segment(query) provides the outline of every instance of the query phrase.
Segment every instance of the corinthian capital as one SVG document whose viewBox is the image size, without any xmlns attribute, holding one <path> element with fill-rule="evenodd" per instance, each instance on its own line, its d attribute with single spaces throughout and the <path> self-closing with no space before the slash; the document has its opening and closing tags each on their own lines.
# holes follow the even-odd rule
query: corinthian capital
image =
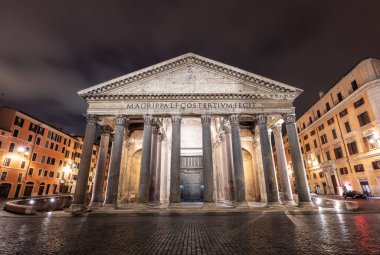
<svg viewBox="0 0 380 255">
<path fill-rule="evenodd" d="M 239 124 L 239 120 L 240 118 L 239 114 L 233 114 L 229 115 L 229 120 L 231 124 Z"/>
<path fill-rule="evenodd" d="M 83 114 L 83 115 L 86 119 L 86 123 L 89 124 L 96 125 L 99 120 L 97 115 L 93 114 Z"/>
<path fill-rule="evenodd" d="M 101 134 L 108 134 L 108 135 L 112 134 L 113 131 L 111 127 L 107 125 L 104 125 L 100 127 Z"/>
<path fill-rule="evenodd" d="M 285 124 L 291 124 L 296 122 L 296 118 L 295 113 L 292 113 L 288 114 L 284 114 L 283 117 Z"/>
<path fill-rule="evenodd" d="M 128 120 L 125 115 L 117 115 L 114 120 L 115 120 L 115 124 L 118 125 L 127 125 L 128 121 Z"/>
<path fill-rule="evenodd" d="M 264 124 L 267 125 L 267 115 L 265 114 L 259 114 L 261 115 L 257 115 L 257 117 L 256 117 L 258 125 Z"/>
<path fill-rule="evenodd" d="M 201 115 L 201 120 L 202 124 L 210 124 L 211 122 L 211 115 L 205 114 L 203 115 Z"/>
<path fill-rule="evenodd" d="M 182 119 L 180 115 L 174 115 L 171 117 L 172 123 L 173 125 L 177 125 L 181 124 L 181 121 Z"/>
<path fill-rule="evenodd" d="M 154 118 L 150 115 L 145 115 L 143 116 L 144 122 L 144 124 L 147 125 L 152 125 L 154 120 Z"/>
</svg>

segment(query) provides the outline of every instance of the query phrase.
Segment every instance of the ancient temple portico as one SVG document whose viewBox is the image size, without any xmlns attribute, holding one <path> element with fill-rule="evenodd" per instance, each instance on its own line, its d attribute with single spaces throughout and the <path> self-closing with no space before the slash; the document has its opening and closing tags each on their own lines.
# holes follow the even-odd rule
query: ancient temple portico
<svg viewBox="0 0 380 255">
<path fill-rule="evenodd" d="M 89 166 L 96 129 L 100 128 L 100 153 L 97 165 L 94 187 L 90 204 L 93 208 L 104 207 L 116 208 L 127 204 L 139 206 L 153 207 L 158 205 L 177 206 L 184 202 L 201 202 L 205 205 L 247 206 L 247 202 L 265 202 L 268 206 L 289 205 L 294 204 L 282 139 L 282 126 L 285 125 L 288 135 L 300 207 L 311 205 L 311 201 L 296 129 L 293 102 L 302 90 L 190 53 L 77 92 L 88 104 L 86 116 L 87 121 L 81 162 L 74 201 L 73 210 L 82 210 L 85 206 L 85 197 Z M 278 153 L 279 174 L 276 170 L 272 152 L 271 131 Z M 111 146 L 109 169 L 105 169 L 108 147 Z M 106 187 L 102 184 L 107 174 Z"/>
</svg>

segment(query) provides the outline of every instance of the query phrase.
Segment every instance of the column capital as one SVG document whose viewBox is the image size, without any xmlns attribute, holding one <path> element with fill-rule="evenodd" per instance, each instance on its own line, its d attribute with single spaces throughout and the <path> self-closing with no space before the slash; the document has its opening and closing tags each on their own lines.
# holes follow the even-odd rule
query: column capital
<svg viewBox="0 0 380 255">
<path fill-rule="evenodd" d="M 87 124 L 96 125 L 99 120 L 98 116 L 94 114 L 84 114 L 82 115 L 86 118 L 86 122 Z"/>
<path fill-rule="evenodd" d="M 147 125 L 152 125 L 154 120 L 154 118 L 150 115 L 145 115 L 143 116 L 144 122 L 144 124 Z"/>
<path fill-rule="evenodd" d="M 278 134 L 282 135 L 282 124 L 278 122 L 274 124 L 271 128 L 272 129 L 274 134 Z"/>
<path fill-rule="evenodd" d="M 152 127 L 152 131 L 154 135 L 157 135 L 159 133 L 160 129 L 161 128 L 157 125 L 153 125 Z"/>
<path fill-rule="evenodd" d="M 117 115 L 114 120 L 116 125 L 127 125 L 128 122 L 128 118 L 124 115 L 119 114 L 121 115 Z"/>
<path fill-rule="evenodd" d="M 112 134 L 113 130 L 110 126 L 106 125 L 102 125 L 100 128 L 101 134 L 110 135 Z"/>
<path fill-rule="evenodd" d="M 267 122 L 267 118 L 268 118 L 266 114 L 260 114 L 256 116 L 256 118 L 258 125 L 265 124 L 266 126 Z"/>
<path fill-rule="evenodd" d="M 285 124 L 292 124 L 296 122 L 296 117 L 295 113 L 292 113 L 288 114 L 284 114 L 283 117 Z"/>
<path fill-rule="evenodd" d="M 227 125 L 223 125 L 222 127 L 222 131 L 223 130 L 225 134 L 230 134 L 231 133 L 231 129 L 230 126 Z"/>
<path fill-rule="evenodd" d="M 174 115 L 171 117 L 172 123 L 173 125 L 177 125 L 181 124 L 182 117 L 179 115 Z"/>
<path fill-rule="evenodd" d="M 203 114 L 202 116 L 201 114 L 201 120 L 202 124 L 210 124 L 211 122 L 211 115 L 207 114 Z"/>
<path fill-rule="evenodd" d="M 239 120 L 240 118 L 239 114 L 230 114 L 229 117 L 228 117 L 231 124 L 239 124 Z"/>
</svg>

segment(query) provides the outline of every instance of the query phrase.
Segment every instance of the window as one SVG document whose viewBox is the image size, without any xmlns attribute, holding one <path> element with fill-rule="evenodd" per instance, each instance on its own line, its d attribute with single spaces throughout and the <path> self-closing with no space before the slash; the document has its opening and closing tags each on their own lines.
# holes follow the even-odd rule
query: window
<svg viewBox="0 0 380 255">
<path fill-rule="evenodd" d="M 67 139 L 65 137 L 64 140 L 63 144 L 66 145 L 67 141 Z"/>
<path fill-rule="evenodd" d="M 306 144 L 305 147 L 306 152 L 309 152 L 310 150 L 310 144 Z"/>
<path fill-rule="evenodd" d="M 331 108 L 329 102 L 328 102 L 324 105 L 326 105 L 326 109 L 328 112 Z"/>
<path fill-rule="evenodd" d="M 49 141 L 45 141 L 45 148 L 48 148 L 49 144 Z"/>
<path fill-rule="evenodd" d="M 357 80 L 353 80 L 351 83 L 352 91 L 356 91 L 358 89 L 358 85 L 356 81 Z"/>
<path fill-rule="evenodd" d="M 334 129 L 331 130 L 333 138 L 334 139 L 338 138 L 337 137 L 336 130 Z"/>
<path fill-rule="evenodd" d="M 364 172 L 364 169 L 363 164 L 359 164 L 354 166 L 355 172 L 358 172 L 356 173 L 360 172 Z"/>
<path fill-rule="evenodd" d="M 331 158 L 330 151 L 327 151 L 325 152 L 327 160 L 331 160 Z"/>
<path fill-rule="evenodd" d="M 50 145 L 50 149 L 53 149 L 54 147 L 54 143 L 51 143 Z"/>
<path fill-rule="evenodd" d="M 44 128 L 40 127 L 38 127 L 38 134 L 42 135 L 43 137 L 44 133 Z"/>
<path fill-rule="evenodd" d="M 61 159 L 59 162 L 59 166 L 62 167 L 63 161 Z"/>
<path fill-rule="evenodd" d="M 314 136 L 316 132 L 315 130 L 312 130 L 310 133 L 311 136 Z"/>
<path fill-rule="evenodd" d="M 319 172 L 319 177 L 322 178 L 325 176 L 324 173 L 325 172 Z"/>
<path fill-rule="evenodd" d="M 47 136 L 47 138 L 51 139 L 49 138 L 51 138 L 51 134 L 52 134 L 50 130 L 49 129 Z"/>
<path fill-rule="evenodd" d="M 326 144 L 328 142 L 326 134 L 324 134 L 319 138 L 321 138 L 321 142 L 322 144 Z"/>
<path fill-rule="evenodd" d="M 58 151 L 58 147 L 59 148 L 57 143 L 55 146 L 55 151 Z"/>
<path fill-rule="evenodd" d="M 55 158 L 51 158 L 51 165 L 55 165 L 55 161 L 56 159 Z"/>
<path fill-rule="evenodd" d="M 14 125 L 16 125 L 22 128 L 24 123 L 24 119 L 21 118 L 16 116 L 14 123 Z"/>
<path fill-rule="evenodd" d="M 33 170 L 33 168 L 29 168 L 28 175 L 32 175 L 33 173 L 34 168 Z"/>
<path fill-rule="evenodd" d="M 65 153 L 65 147 L 62 147 L 61 153 Z"/>
<path fill-rule="evenodd" d="M 340 91 L 337 95 L 338 101 L 339 102 L 343 101 L 343 97 Z"/>
<path fill-rule="evenodd" d="M 72 146 L 71 145 L 71 139 L 69 139 L 68 143 L 68 147 Z"/>
<path fill-rule="evenodd" d="M 4 158 L 3 166 L 5 167 L 9 167 L 11 162 L 11 158 Z"/>
<path fill-rule="evenodd" d="M 314 146 L 316 149 L 317 147 L 317 141 L 315 139 L 313 140 Z"/>
<path fill-rule="evenodd" d="M 317 177 L 315 173 L 313 173 L 313 179 L 316 179 Z"/>
<path fill-rule="evenodd" d="M 33 123 L 30 123 L 29 127 L 29 131 L 36 132 L 37 130 L 37 125 Z"/>
<path fill-rule="evenodd" d="M 36 142 L 37 145 L 40 145 L 41 139 L 40 137 L 37 137 Z"/>
<path fill-rule="evenodd" d="M 28 135 L 28 140 L 27 138 L 28 142 L 31 142 L 33 138 L 33 135 Z"/>
<path fill-rule="evenodd" d="M 339 114 L 339 115 L 341 118 L 347 115 L 348 113 L 347 109 L 342 110 Z"/>
<path fill-rule="evenodd" d="M 330 125 L 334 123 L 334 118 L 333 117 L 331 118 L 327 121 L 328 125 Z"/>
<path fill-rule="evenodd" d="M 6 180 L 7 172 L 2 172 L 1 175 L 1 180 L 0 178 L 1 181 L 5 181 Z"/>
<path fill-rule="evenodd" d="M 49 172 L 49 177 L 52 178 L 54 177 L 54 172 L 52 171 Z"/>
<path fill-rule="evenodd" d="M 344 168 L 340 168 L 340 173 L 341 175 L 345 175 L 348 174 L 348 170 L 347 167 L 342 167 Z"/>
<path fill-rule="evenodd" d="M 346 133 L 350 133 L 351 132 L 351 128 L 349 122 L 348 121 L 344 123 L 346 131 Z"/>
<path fill-rule="evenodd" d="M 10 153 L 14 152 L 15 144 L 16 143 L 11 143 L 9 147 L 9 151 Z"/>
<path fill-rule="evenodd" d="M 354 105 L 355 109 L 359 107 L 364 104 L 364 99 L 362 98 L 361 97 L 358 101 L 354 102 Z"/>
<path fill-rule="evenodd" d="M 313 117 L 309 116 L 309 124 L 312 124 L 313 123 L 312 118 Z"/>
<path fill-rule="evenodd" d="M 373 134 L 366 137 L 363 137 L 363 141 L 365 145 L 367 150 L 370 150 L 378 148 L 378 144 L 377 139 L 375 139 Z"/>
<path fill-rule="evenodd" d="M 21 182 L 22 180 L 22 176 L 23 176 L 21 172 L 20 174 L 18 174 L 17 182 Z"/>
<path fill-rule="evenodd" d="M 335 158 L 338 159 L 343 158 L 343 152 L 341 147 L 336 148 L 334 150 Z"/>
<path fill-rule="evenodd" d="M 364 112 L 357 116 L 357 117 L 359 121 L 360 126 L 363 126 L 369 124 L 371 122 L 367 111 Z"/>
<path fill-rule="evenodd" d="M 31 161 L 35 162 L 37 157 L 37 153 L 33 153 L 32 156 Z"/>
<path fill-rule="evenodd" d="M 379 160 L 372 162 L 373 169 L 376 170 L 380 169 L 380 160 Z"/>
<path fill-rule="evenodd" d="M 304 138 L 304 140 L 307 140 L 308 139 L 308 135 L 305 135 Z"/>
<path fill-rule="evenodd" d="M 56 178 L 59 178 L 60 176 L 60 172 L 57 172 L 57 174 Z"/>
<path fill-rule="evenodd" d="M 317 160 L 320 165 L 321 163 L 321 157 L 318 153 L 317 158 Z"/>
<path fill-rule="evenodd" d="M 21 164 L 20 168 L 22 169 L 26 168 L 25 167 L 26 162 L 24 161 L 22 161 Z"/>
<path fill-rule="evenodd" d="M 38 174 L 38 176 L 42 176 L 43 170 L 41 169 L 39 169 Z"/>
<path fill-rule="evenodd" d="M 44 154 L 41 158 L 41 163 L 45 163 L 46 156 Z"/>
<path fill-rule="evenodd" d="M 48 171 L 46 169 L 44 172 L 44 177 L 47 177 L 48 173 Z"/>
<path fill-rule="evenodd" d="M 321 116 L 320 110 L 317 110 L 317 118 L 320 118 Z"/>
<path fill-rule="evenodd" d="M 357 144 L 355 140 L 354 142 L 348 143 L 347 142 L 347 147 L 350 155 L 356 154 L 358 153 Z"/>
<path fill-rule="evenodd" d="M 52 157 L 48 157 L 47 160 L 47 162 L 45 163 L 50 164 L 51 158 Z"/>
<path fill-rule="evenodd" d="M 19 134 L 19 130 L 18 129 L 14 129 L 13 133 L 13 137 L 16 137 L 17 138 Z"/>
<path fill-rule="evenodd" d="M 322 123 L 318 128 L 319 132 L 320 131 L 324 129 L 324 125 Z"/>
</svg>

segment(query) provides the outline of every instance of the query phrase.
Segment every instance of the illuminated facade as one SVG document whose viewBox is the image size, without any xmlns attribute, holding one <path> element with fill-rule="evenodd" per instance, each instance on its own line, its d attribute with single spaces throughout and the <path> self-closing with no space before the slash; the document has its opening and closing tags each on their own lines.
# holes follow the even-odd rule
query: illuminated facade
<svg viewBox="0 0 380 255">
<path fill-rule="evenodd" d="M 342 194 L 343 186 L 348 190 L 354 190 L 375 196 L 380 196 L 380 142 L 379 138 L 380 130 L 380 60 L 374 59 L 364 59 L 328 91 L 320 94 L 320 99 L 297 120 L 297 126 L 304 162 L 311 191 L 323 194 Z M 288 167 L 292 173 L 292 164 L 286 135 L 284 140 Z M 292 188 L 297 189 L 293 178 L 292 178 Z"/>
<path fill-rule="evenodd" d="M 2 197 L 13 198 L 27 196 L 45 195 L 61 193 L 73 193 L 75 190 L 78 168 L 80 163 L 80 158 L 83 141 L 80 137 L 73 137 L 62 132 L 26 114 L 11 108 L 0 107 L 0 192 Z M 87 191 L 91 191 L 92 187 L 92 172 L 96 165 L 96 161 L 98 146 L 94 144 L 92 156 L 90 173 Z"/>
</svg>

